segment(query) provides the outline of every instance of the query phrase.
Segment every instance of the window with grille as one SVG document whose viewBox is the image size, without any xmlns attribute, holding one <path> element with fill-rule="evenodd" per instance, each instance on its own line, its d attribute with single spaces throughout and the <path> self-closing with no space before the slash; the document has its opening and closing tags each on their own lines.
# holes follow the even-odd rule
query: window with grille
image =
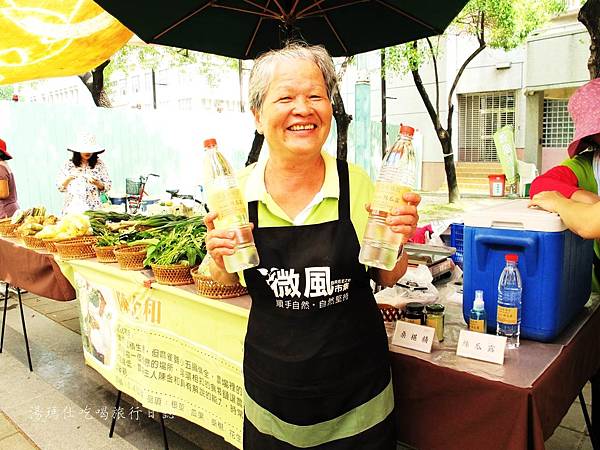
<svg viewBox="0 0 600 450">
<path fill-rule="evenodd" d="M 477 93 L 459 95 L 459 161 L 470 162 L 493 162 L 498 161 L 493 135 L 499 129 L 507 125 L 515 125 L 516 115 L 515 91 L 503 91 L 501 92 Z"/>
<path fill-rule="evenodd" d="M 542 140 L 542 148 L 566 148 L 572 140 L 574 133 L 574 125 L 570 117 L 568 110 L 568 99 L 544 99 L 543 119 Z"/>
</svg>

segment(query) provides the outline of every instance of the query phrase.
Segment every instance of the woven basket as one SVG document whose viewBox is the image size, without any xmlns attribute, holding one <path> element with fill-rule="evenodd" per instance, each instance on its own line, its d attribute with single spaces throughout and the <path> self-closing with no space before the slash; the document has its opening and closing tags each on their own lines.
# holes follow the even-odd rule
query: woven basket
<svg viewBox="0 0 600 450">
<path fill-rule="evenodd" d="M 393 322 L 397 321 L 401 319 L 401 310 L 388 304 L 378 304 L 379 309 L 383 317 L 384 322 Z"/>
<path fill-rule="evenodd" d="M 117 245 L 115 246 L 93 246 L 97 258 L 99 262 L 106 263 L 113 263 L 117 262 L 117 259 L 114 250 L 124 247 L 121 245 Z"/>
<path fill-rule="evenodd" d="M 92 247 L 95 245 L 96 239 L 91 237 L 82 237 L 56 242 L 55 244 L 58 254 L 63 260 L 96 258 L 96 255 Z"/>
<path fill-rule="evenodd" d="M 7 237 L 16 237 L 16 230 L 20 224 L 3 223 L 1 224 L 0 225 L 0 236 Z"/>
<path fill-rule="evenodd" d="M 113 250 L 120 268 L 123 270 L 143 270 L 144 266 L 143 262 L 146 257 L 146 253 L 147 245 L 135 245 L 130 247 L 125 247 Z"/>
<path fill-rule="evenodd" d="M 43 239 L 44 243 L 45 246 L 48 251 L 52 253 L 58 253 L 58 251 L 56 247 L 56 243 L 62 241 L 59 241 L 51 239 Z"/>
<path fill-rule="evenodd" d="M 95 242 L 96 238 L 93 236 L 81 236 L 77 237 L 63 239 L 43 239 L 46 249 L 50 252 L 54 253 L 58 253 L 58 251 L 55 244 L 59 242 L 63 243 L 74 242 L 86 241 Z"/>
<path fill-rule="evenodd" d="M 152 264 L 151 267 L 157 282 L 161 284 L 174 286 L 177 285 L 184 285 L 193 284 L 194 281 L 191 275 L 189 265 L 176 264 L 170 265 L 156 265 Z"/>
<path fill-rule="evenodd" d="M 46 247 L 43 240 L 34 236 L 29 236 L 25 235 L 23 236 L 22 237 L 24 244 L 25 242 L 26 247 L 33 249 L 41 249 L 45 250 L 47 248 Z"/>
<path fill-rule="evenodd" d="M 191 273 L 198 293 L 199 294 L 205 297 L 217 299 L 223 299 L 237 297 L 249 293 L 245 287 L 238 283 L 234 285 L 224 285 L 215 281 L 208 277 L 197 272 L 197 269 L 192 269 Z"/>
</svg>

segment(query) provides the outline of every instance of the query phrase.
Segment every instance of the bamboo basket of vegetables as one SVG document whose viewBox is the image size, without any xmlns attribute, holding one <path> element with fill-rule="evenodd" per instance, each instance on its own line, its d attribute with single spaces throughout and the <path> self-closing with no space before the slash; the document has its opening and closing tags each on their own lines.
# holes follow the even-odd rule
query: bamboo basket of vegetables
<svg viewBox="0 0 600 450">
<path fill-rule="evenodd" d="M 83 236 L 81 237 L 61 241 L 54 243 L 58 254 L 63 260 L 84 259 L 94 258 L 96 255 L 93 248 L 97 238 L 90 236 Z"/>
<path fill-rule="evenodd" d="M 143 270 L 145 266 L 144 261 L 145 260 L 148 246 L 145 244 L 136 245 L 128 246 L 116 249 L 114 251 L 115 256 L 121 270 Z"/>
<path fill-rule="evenodd" d="M 193 284 L 193 279 L 189 270 L 198 265 L 206 253 L 204 241 L 206 230 L 202 217 L 194 217 L 179 222 L 153 244 L 149 245 L 145 263 L 151 266 L 157 282 L 161 284 L 176 285 Z"/>
<path fill-rule="evenodd" d="M 162 265 L 152 264 L 151 267 L 157 282 L 161 284 L 174 286 L 179 285 L 184 285 L 193 284 L 194 282 L 190 272 L 190 267 L 186 264 L 178 264 Z"/>
<path fill-rule="evenodd" d="M 119 233 L 109 231 L 108 229 L 103 230 L 98 238 L 96 245 L 93 247 L 98 261 L 104 263 L 116 263 L 117 259 L 114 250 L 124 247 L 124 244 L 121 243 Z"/>
<path fill-rule="evenodd" d="M 214 280 L 208 275 L 201 273 L 199 269 L 192 269 L 191 274 L 198 294 L 208 298 L 219 299 L 224 299 L 238 297 L 248 293 L 247 289 L 239 283 L 232 285 L 224 285 Z"/>
<path fill-rule="evenodd" d="M 46 247 L 43 240 L 42 239 L 35 236 L 27 235 L 22 235 L 22 239 L 26 247 L 30 248 L 31 249 L 37 249 L 46 250 Z"/>
<path fill-rule="evenodd" d="M 5 221 L 5 222 L 0 223 L 0 236 L 5 237 L 16 237 L 16 231 L 19 226 L 19 224 L 14 224 L 9 221 Z"/>
</svg>

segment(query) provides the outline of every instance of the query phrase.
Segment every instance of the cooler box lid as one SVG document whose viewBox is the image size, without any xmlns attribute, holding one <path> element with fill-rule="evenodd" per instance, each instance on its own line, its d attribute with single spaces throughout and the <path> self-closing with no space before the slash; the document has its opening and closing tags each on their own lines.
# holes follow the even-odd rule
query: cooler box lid
<svg viewBox="0 0 600 450">
<path fill-rule="evenodd" d="M 474 227 L 547 232 L 561 232 L 566 230 L 567 228 L 558 214 L 545 211 L 536 207 L 532 208 L 528 208 L 529 200 L 523 199 L 521 200 L 514 200 L 492 207 L 466 213 L 464 217 L 464 225 Z"/>
</svg>

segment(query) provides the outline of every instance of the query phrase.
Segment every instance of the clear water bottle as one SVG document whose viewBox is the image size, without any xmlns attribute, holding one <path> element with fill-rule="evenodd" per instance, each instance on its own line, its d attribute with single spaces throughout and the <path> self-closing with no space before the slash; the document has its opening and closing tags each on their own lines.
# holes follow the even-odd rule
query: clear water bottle
<svg viewBox="0 0 600 450">
<path fill-rule="evenodd" d="M 392 231 L 386 223 L 387 216 L 393 209 L 404 204 L 403 194 L 414 190 L 416 175 L 416 160 L 412 140 L 414 131 L 412 127 L 401 125 L 399 136 L 393 145 L 389 147 L 384 158 L 379 176 L 375 184 L 374 196 L 371 205 L 371 210 L 359 254 L 359 261 L 363 264 L 387 270 L 391 270 L 395 266 L 402 241 L 402 235 Z"/>
<path fill-rule="evenodd" d="M 218 229 L 226 229 L 233 232 L 236 242 L 234 255 L 223 256 L 226 272 L 233 273 L 259 265 L 259 259 L 248 217 L 246 206 L 235 178 L 233 170 L 225 158 L 217 149 L 217 143 L 215 139 L 208 139 L 204 141 L 205 155 L 203 163 L 204 179 L 207 200 L 210 211 L 219 213 L 214 225 Z"/>
<path fill-rule="evenodd" d="M 469 319 L 469 330 L 471 331 L 485 333 L 487 332 L 487 318 L 485 309 L 485 305 L 483 297 L 483 290 L 475 290 L 475 297 L 472 309 L 471 308 Z"/>
<path fill-rule="evenodd" d="M 511 349 L 519 347 L 521 314 L 522 280 L 517 266 L 518 260 L 518 255 L 514 254 L 507 254 L 505 257 L 506 265 L 501 274 L 498 286 L 497 325 L 497 335 L 507 337 L 507 348 Z"/>
</svg>

